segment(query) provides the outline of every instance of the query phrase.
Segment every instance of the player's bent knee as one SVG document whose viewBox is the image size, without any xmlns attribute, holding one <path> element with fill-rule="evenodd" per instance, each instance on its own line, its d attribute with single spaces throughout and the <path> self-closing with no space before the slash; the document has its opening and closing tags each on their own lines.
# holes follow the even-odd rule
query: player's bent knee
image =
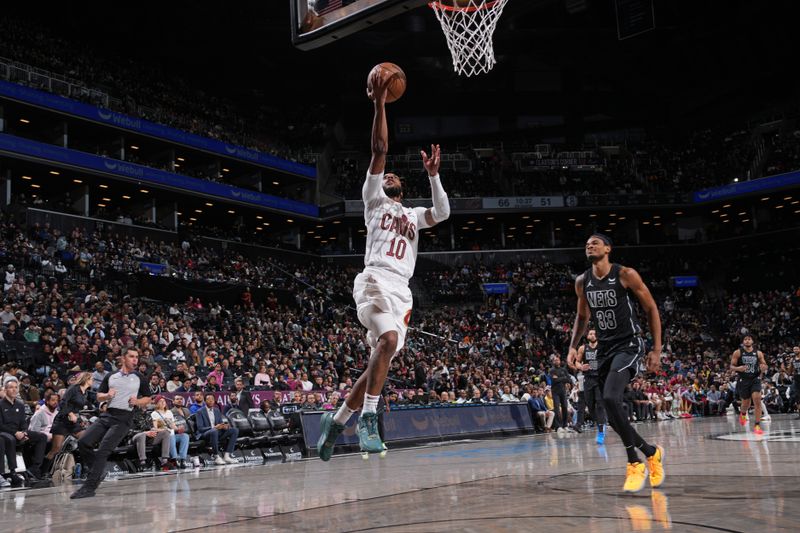
<svg viewBox="0 0 800 533">
<path fill-rule="evenodd" d="M 398 341 L 398 334 L 394 331 L 389 331 L 380 336 L 378 343 L 378 350 L 381 355 L 392 357 L 394 355 L 397 349 Z"/>
</svg>

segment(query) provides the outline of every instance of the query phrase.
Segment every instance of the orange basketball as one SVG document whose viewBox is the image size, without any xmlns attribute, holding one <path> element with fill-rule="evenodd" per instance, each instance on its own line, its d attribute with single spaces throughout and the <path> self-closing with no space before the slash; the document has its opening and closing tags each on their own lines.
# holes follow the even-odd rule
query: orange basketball
<svg viewBox="0 0 800 533">
<path fill-rule="evenodd" d="M 373 67 L 368 76 L 368 86 L 371 90 L 370 81 L 372 78 L 372 74 L 376 69 L 380 69 L 381 73 L 381 78 L 388 84 L 387 88 L 386 103 L 390 103 L 395 101 L 403 95 L 406 88 L 406 76 L 402 69 L 396 64 L 388 62 L 383 62 Z"/>
</svg>

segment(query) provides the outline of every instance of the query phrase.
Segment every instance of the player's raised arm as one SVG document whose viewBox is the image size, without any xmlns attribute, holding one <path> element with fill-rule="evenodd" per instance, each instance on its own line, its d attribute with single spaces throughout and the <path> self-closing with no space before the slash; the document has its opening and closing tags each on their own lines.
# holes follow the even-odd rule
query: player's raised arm
<svg viewBox="0 0 800 533">
<path fill-rule="evenodd" d="M 643 281 L 637 271 L 631 268 L 623 267 L 620 272 L 620 277 L 623 287 L 627 288 L 635 294 L 648 318 L 648 323 L 653 340 L 653 349 L 650 353 L 647 362 L 648 370 L 655 372 L 660 368 L 662 344 L 661 325 L 658 308 L 648 288 Z"/>
<path fill-rule="evenodd" d="M 572 336 L 569 348 L 568 360 L 577 356 L 577 351 L 579 342 L 586 332 L 589 324 L 590 316 L 590 309 L 584 293 L 584 282 L 583 275 L 576 277 L 575 288 L 578 299 L 576 316 L 573 327 Z"/>
<path fill-rule="evenodd" d="M 381 195 L 383 191 L 382 175 L 385 169 L 386 155 L 388 151 L 388 128 L 385 107 L 385 103 L 387 92 L 387 87 L 380 68 L 376 68 L 371 73 L 367 89 L 367 96 L 374 101 L 374 116 L 371 137 L 371 151 L 372 155 L 368 175 L 362 190 L 362 199 L 366 202 Z"/>
<path fill-rule="evenodd" d="M 424 168 L 427 172 L 430 182 L 433 207 L 426 209 L 424 218 L 425 224 L 420 227 L 432 227 L 441 222 L 449 218 L 450 212 L 450 207 L 448 197 L 442 186 L 439 175 L 440 157 L 440 146 L 432 144 L 430 156 L 422 149 L 421 154 Z"/>
</svg>

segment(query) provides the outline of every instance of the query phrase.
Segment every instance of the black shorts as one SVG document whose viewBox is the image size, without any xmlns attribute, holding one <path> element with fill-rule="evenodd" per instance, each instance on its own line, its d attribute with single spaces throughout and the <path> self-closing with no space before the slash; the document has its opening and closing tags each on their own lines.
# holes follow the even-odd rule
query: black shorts
<svg viewBox="0 0 800 533">
<path fill-rule="evenodd" d="M 639 365 L 644 355 L 644 341 L 640 338 L 631 340 L 627 345 L 623 345 L 609 350 L 603 354 L 598 354 L 598 379 L 602 387 L 608 375 L 612 372 L 619 372 L 629 371 L 629 381 L 637 374 Z"/>
<path fill-rule="evenodd" d="M 736 389 L 740 399 L 750 399 L 752 394 L 761 392 L 761 383 L 760 378 L 740 378 L 737 384 Z"/>
<path fill-rule="evenodd" d="M 60 435 L 64 436 L 73 435 L 81 431 L 82 429 L 79 423 L 72 423 L 68 420 L 64 421 L 56 418 L 53 423 L 50 431 L 52 435 Z"/>
</svg>

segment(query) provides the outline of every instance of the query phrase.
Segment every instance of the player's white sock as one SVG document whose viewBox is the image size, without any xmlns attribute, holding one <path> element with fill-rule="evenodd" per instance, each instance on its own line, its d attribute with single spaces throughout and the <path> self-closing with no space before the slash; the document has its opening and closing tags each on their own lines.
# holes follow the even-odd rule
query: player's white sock
<svg viewBox="0 0 800 533">
<path fill-rule="evenodd" d="M 373 396 L 365 392 L 365 396 L 364 403 L 362 409 L 362 414 L 367 413 L 376 413 L 378 403 L 380 396 Z"/>
<path fill-rule="evenodd" d="M 356 411 L 349 408 L 345 401 L 334 416 L 334 421 L 339 424 L 345 425 L 349 419 Z"/>
</svg>

